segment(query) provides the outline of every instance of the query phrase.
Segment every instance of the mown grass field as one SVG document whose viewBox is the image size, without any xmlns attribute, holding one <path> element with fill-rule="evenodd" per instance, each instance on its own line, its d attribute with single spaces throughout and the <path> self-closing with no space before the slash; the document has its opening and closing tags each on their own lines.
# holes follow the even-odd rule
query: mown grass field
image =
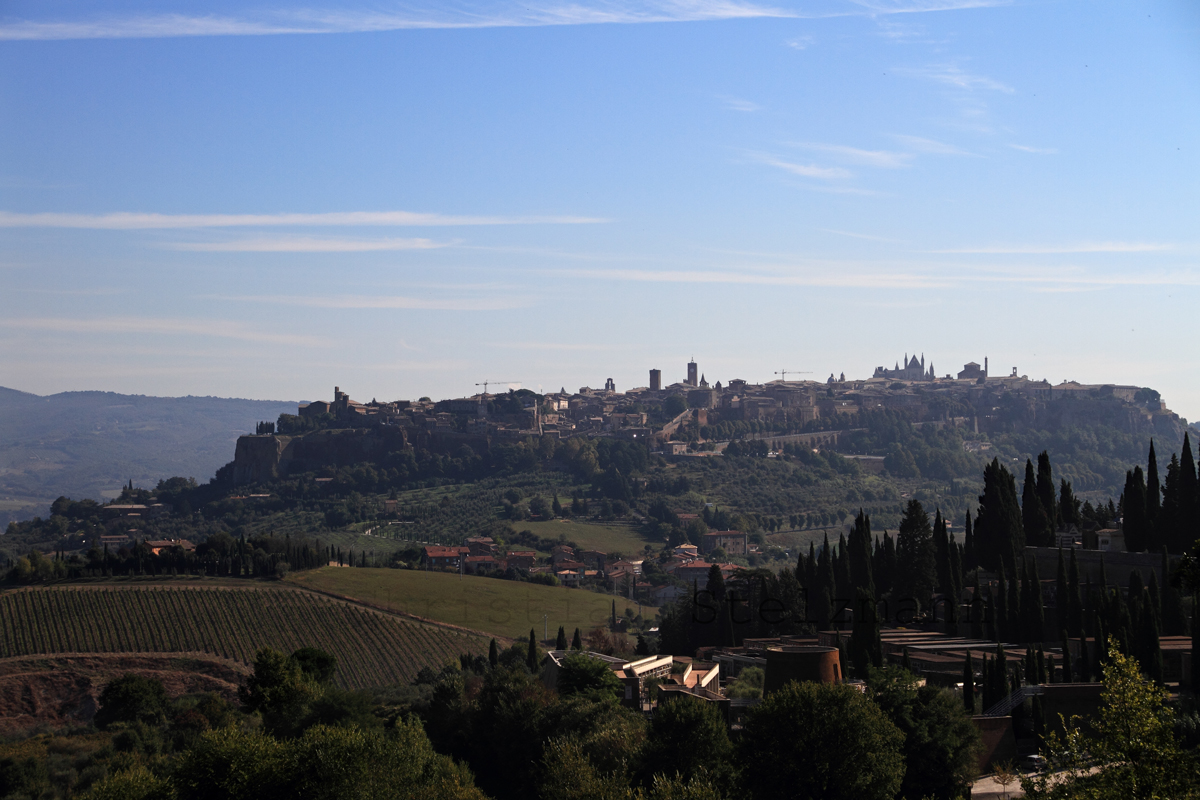
<svg viewBox="0 0 1200 800">
<path fill-rule="evenodd" d="M 509 581 L 493 578 L 411 570 L 346 568 L 328 567 L 288 575 L 289 583 L 363 601 L 379 607 L 485 632 L 495 636 L 516 639 L 527 638 L 531 627 L 540 640 L 546 628 L 552 640 L 559 626 L 564 626 L 569 637 L 576 627 L 585 632 L 608 621 L 615 599 L 618 615 L 623 616 L 627 605 L 637 612 L 637 606 L 624 599 L 583 589 L 572 589 Z M 653 616 L 657 609 L 643 606 L 641 613 L 647 617 Z"/>
<path fill-rule="evenodd" d="M 581 549 L 593 549 L 608 553 L 618 552 L 627 557 L 641 554 L 646 544 L 651 544 L 656 548 L 662 547 L 663 542 L 651 542 L 641 535 L 635 528 L 622 524 L 603 524 L 579 521 L 552 520 L 548 521 L 526 521 L 508 523 L 516 530 L 530 530 L 539 537 L 557 539 L 560 535 L 576 543 Z"/>
<path fill-rule="evenodd" d="M 347 688 L 360 688 L 410 682 L 422 666 L 439 667 L 464 653 L 487 654 L 489 638 L 408 620 L 287 586 L 273 588 L 149 586 L 69 585 L 0 592 L 0 657 L 69 653 L 207 653 L 245 663 L 252 661 L 255 651 L 265 645 L 288 653 L 303 646 L 320 647 L 338 658 L 337 681 Z"/>
</svg>

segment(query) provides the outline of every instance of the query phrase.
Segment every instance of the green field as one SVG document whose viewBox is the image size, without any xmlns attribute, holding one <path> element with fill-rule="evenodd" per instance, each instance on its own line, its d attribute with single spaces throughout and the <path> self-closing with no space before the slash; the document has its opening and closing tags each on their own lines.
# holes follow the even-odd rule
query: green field
<svg viewBox="0 0 1200 800">
<path fill-rule="evenodd" d="M 638 606 L 623 599 L 582 589 L 546 586 L 492 578 L 413 570 L 345 568 L 328 567 L 288 575 L 289 583 L 362 601 L 380 607 L 512 639 L 527 638 L 532 627 L 540 640 L 545 629 L 553 639 L 559 626 L 563 626 L 569 635 L 578 627 L 584 632 L 608 622 L 614 598 L 620 616 L 628 605 L 637 614 Z M 652 617 L 658 609 L 642 606 L 642 616 Z"/>
<path fill-rule="evenodd" d="M 576 543 L 580 548 L 598 550 L 609 554 L 618 552 L 627 557 L 641 554 L 646 544 L 651 544 L 657 548 L 662 546 L 663 542 L 651 542 L 641 535 L 636 529 L 624 524 L 602 524 L 587 522 L 560 520 L 530 521 L 509 523 L 517 530 L 529 530 L 541 538 L 557 539 L 561 536 Z"/>
<path fill-rule="evenodd" d="M 248 664 L 259 647 L 269 646 L 287 653 L 304 646 L 320 647 L 338 658 L 337 681 L 346 688 L 362 688 L 410 682 L 422 666 L 439 667 L 465 653 L 486 654 L 489 640 L 485 637 L 412 621 L 290 587 L 266 588 L 74 585 L 13 590 L 0 593 L 0 653 L 3 657 L 69 653 L 207 653 Z"/>
</svg>

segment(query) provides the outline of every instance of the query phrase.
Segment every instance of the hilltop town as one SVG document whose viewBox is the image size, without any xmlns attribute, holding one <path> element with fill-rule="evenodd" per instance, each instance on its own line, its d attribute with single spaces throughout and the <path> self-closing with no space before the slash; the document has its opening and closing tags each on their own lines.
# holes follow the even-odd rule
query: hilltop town
<svg viewBox="0 0 1200 800">
<path fill-rule="evenodd" d="M 648 385 L 620 391 L 610 377 L 599 390 L 590 387 L 539 394 L 526 390 L 483 392 L 460 398 L 358 402 L 335 386 L 333 400 L 300 404 L 296 414 L 258 425 L 256 434 L 239 439 L 232 477 L 237 484 L 268 480 L 295 469 L 308 469 L 317 463 L 349 463 L 346 459 L 368 460 L 369 452 L 415 444 L 448 452 L 464 443 L 470 446 L 535 437 L 604 437 L 644 442 L 654 451 L 672 455 L 709 455 L 723 452 L 733 440 L 761 442 L 772 452 L 788 443 L 837 450 L 844 434 L 859 423 L 862 412 L 895 411 L 917 426 L 955 427 L 982 436 L 1021 428 L 1050 430 L 1080 423 L 1103 424 L 1128 434 L 1181 439 L 1186 422 L 1169 410 L 1154 389 L 1120 384 L 1051 383 L 1019 375 L 1016 366 L 1005 376 L 992 375 L 987 364 L 967 363 L 957 374 L 937 376 L 932 363 L 908 354 L 891 369 L 877 367 L 868 379 L 848 379 L 844 373 L 821 381 L 788 379 L 789 372 L 774 381 L 755 384 L 737 378 L 710 382 L 694 360 L 686 364 L 686 377 L 664 385 L 662 370 L 650 368 Z M 382 440 L 340 441 L 336 449 L 293 444 L 290 438 L 312 431 L 374 428 Z M 866 457 L 864 467 L 881 468 Z"/>
</svg>

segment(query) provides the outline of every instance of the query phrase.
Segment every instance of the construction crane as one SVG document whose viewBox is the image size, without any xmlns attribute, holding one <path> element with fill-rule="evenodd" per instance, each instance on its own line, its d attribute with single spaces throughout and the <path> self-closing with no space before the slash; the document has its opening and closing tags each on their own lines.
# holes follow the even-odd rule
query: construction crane
<svg viewBox="0 0 1200 800">
<path fill-rule="evenodd" d="M 485 380 L 484 382 L 475 384 L 475 386 L 484 386 L 484 395 L 488 394 L 487 388 L 489 384 L 520 384 L 522 381 L 511 381 L 489 380 Z"/>
<path fill-rule="evenodd" d="M 786 375 L 790 373 L 793 374 L 812 374 L 811 371 L 785 370 L 781 370 L 776 372 L 773 374 L 782 376 L 782 381 L 786 382 Z"/>
</svg>

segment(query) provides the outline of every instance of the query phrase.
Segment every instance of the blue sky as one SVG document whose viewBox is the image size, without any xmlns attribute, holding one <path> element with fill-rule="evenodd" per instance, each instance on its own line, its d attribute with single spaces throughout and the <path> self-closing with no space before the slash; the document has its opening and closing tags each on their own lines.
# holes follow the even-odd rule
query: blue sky
<svg viewBox="0 0 1200 800">
<path fill-rule="evenodd" d="M 291 399 L 326 398 L 336 383 L 357 399 L 460 396 L 482 381 L 515 381 L 534 389 L 645 385 L 650 367 L 676 380 L 693 354 L 709 380 L 770 380 L 780 368 L 861 377 L 916 350 L 945 374 L 988 355 L 994 373 L 1155 386 L 1180 414 L 1200 418 L 1200 375 L 1195 336 L 1200 279 L 1200 11 L 1193 2 L 771 2 L 327 4 L 8 2 L 0 8 L 0 385 L 41 393 L 79 389 Z"/>
</svg>

